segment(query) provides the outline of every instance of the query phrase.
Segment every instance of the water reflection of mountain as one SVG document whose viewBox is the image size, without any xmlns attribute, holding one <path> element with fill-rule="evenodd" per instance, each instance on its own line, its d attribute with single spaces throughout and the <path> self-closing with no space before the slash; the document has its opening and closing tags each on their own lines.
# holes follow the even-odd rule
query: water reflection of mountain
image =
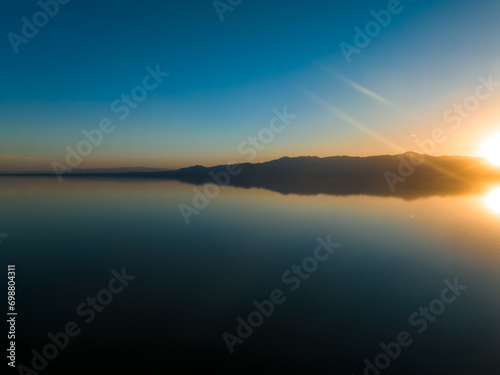
<svg viewBox="0 0 500 375">
<path fill-rule="evenodd" d="M 491 166 L 482 158 L 455 156 L 447 156 L 435 157 L 413 153 L 406 153 L 402 155 L 388 155 L 368 157 L 354 157 L 342 156 L 321 158 L 309 157 L 283 158 L 264 163 L 232 165 L 223 165 L 212 167 L 195 166 L 172 171 L 119 173 L 65 173 L 63 178 L 81 178 L 154 179 L 175 180 L 196 185 L 211 183 L 224 184 L 244 188 L 262 188 L 285 194 L 313 195 L 317 194 L 394 196 L 406 199 L 414 199 L 422 197 L 456 195 L 481 195 L 500 183 L 500 169 Z"/>
<path fill-rule="evenodd" d="M 363 194 L 381 196 L 394 196 L 406 199 L 415 199 L 421 197 L 472 194 L 483 194 L 500 181 L 500 171 L 479 158 L 452 156 L 435 157 L 412 153 L 402 155 L 365 157 L 351 157 L 343 156 L 323 158 L 311 157 L 283 158 L 265 163 L 254 164 L 246 163 L 232 169 L 238 171 L 229 178 L 229 185 L 244 188 L 263 188 L 285 194 L 299 194 L 310 195 L 319 194 L 342 195 L 354 195 Z M 214 175 L 220 176 L 221 180 L 229 168 L 223 165 L 209 168 L 198 166 L 172 171 L 149 174 L 150 177 L 174 179 L 184 182 L 198 185 L 215 181 Z"/>
</svg>

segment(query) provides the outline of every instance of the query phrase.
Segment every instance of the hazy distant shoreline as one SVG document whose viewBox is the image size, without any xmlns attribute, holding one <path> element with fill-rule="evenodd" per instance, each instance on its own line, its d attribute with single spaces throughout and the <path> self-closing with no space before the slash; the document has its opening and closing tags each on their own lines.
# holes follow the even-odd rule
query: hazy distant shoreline
<svg viewBox="0 0 500 375">
<path fill-rule="evenodd" d="M 210 167 L 197 166 L 171 171 L 104 173 L 68 173 L 63 176 L 70 179 L 85 178 L 127 179 L 172 180 L 197 186 L 212 183 L 221 186 L 232 186 L 242 188 L 261 188 L 284 194 L 315 195 L 319 194 L 336 195 L 361 195 L 392 196 L 410 200 L 430 196 L 465 195 L 481 195 L 500 183 L 500 169 L 490 165 L 480 158 L 453 156 L 432 157 L 432 156 L 406 153 L 401 155 L 365 157 L 351 157 L 343 156 L 322 158 L 310 157 L 283 158 L 264 163 L 252 164 L 248 163 Z M 52 173 L 13 173 L 0 175 L 6 177 L 57 177 Z M 410 162 L 413 158 L 420 158 L 420 164 Z"/>
</svg>

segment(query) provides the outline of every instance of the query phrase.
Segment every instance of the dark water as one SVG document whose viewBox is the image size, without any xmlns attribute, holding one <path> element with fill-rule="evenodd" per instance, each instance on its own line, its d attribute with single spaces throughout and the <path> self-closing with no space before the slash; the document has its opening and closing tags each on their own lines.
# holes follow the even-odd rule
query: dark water
<svg viewBox="0 0 500 375">
<path fill-rule="evenodd" d="M 17 363 L 32 367 L 32 348 L 41 352 L 49 341 L 48 334 L 62 331 L 68 322 L 74 321 L 82 331 L 39 373 L 56 374 L 117 374 L 126 369 L 140 373 L 189 373 L 196 370 L 226 374 L 364 374 L 365 358 L 388 369 L 366 370 L 366 374 L 498 374 L 500 370 L 500 220 L 500 199 L 478 195 L 433 196 L 409 201 L 399 198 L 365 196 L 285 195 L 262 189 L 227 188 L 186 225 L 177 205 L 192 202 L 194 186 L 170 181 L 91 179 L 67 179 L 61 184 L 54 178 L 1 178 L 0 183 L 0 233 L 10 234 L 0 242 L 0 252 L 5 275 L 7 264 L 16 264 L 17 298 Z M 237 336 L 238 317 L 245 319 L 256 309 L 252 302 L 267 300 L 274 289 L 282 290 L 285 302 L 274 306 L 274 312 L 230 353 L 222 335 L 226 332 Z M 308 276 L 295 291 L 281 279 L 285 272 L 314 254 L 318 237 L 328 238 L 341 245 Z M 135 276 L 89 324 L 84 321 L 90 316 L 76 313 L 77 307 L 89 297 L 95 297 L 124 266 L 128 275 Z M 395 351 L 394 358 L 380 357 L 381 343 L 390 344 L 405 330 L 410 345 Z M 454 280 L 468 289 L 444 294 L 449 303 L 435 301 Z M 410 316 L 433 303 L 425 330 L 422 315 L 410 322 Z"/>
</svg>

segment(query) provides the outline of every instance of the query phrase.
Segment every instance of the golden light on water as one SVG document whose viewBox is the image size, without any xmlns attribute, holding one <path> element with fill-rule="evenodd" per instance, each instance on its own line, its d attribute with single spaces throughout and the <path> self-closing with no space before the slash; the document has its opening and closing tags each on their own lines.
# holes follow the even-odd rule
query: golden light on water
<svg viewBox="0 0 500 375">
<path fill-rule="evenodd" d="M 496 213 L 500 214 L 500 186 L 489 193 L 485 196 L 485 202 L 488 207 L 489 208 Z"/>
</svg>

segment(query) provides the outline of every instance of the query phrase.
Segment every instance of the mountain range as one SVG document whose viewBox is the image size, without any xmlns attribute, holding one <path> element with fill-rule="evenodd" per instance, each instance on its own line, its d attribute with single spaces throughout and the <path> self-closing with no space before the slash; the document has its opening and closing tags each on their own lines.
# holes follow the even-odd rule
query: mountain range
<svg viewBox="0 0 500 375">
<path fill-rule="evenodd" d="M 286 157 L 262 163 L 248 163 L 224 165 L 209 167 L 198 165 L 176 170 L 160 170 L 144 168 L 130 168 L 87 170 L 77 170 L 64 174 L 64 178 L 90 177 L 140 178 L 175 180 L 195 185 L 213 183 L 223 186 L 227 185 L 245 188 L 263 188 L 285 194 L 323 194 L 342 195 L 365 194 L 383 196 L 393 196 L 409 199 L 435 195 L 482 194 L 496 184 L 500 183 L 500 168 L 492 166 L 484 158 L 459 156 L 433 156 L 410 152 L 397 155 L 385 155 L 365 157 L 340 156 L 324 157 L 307 156 L 297 157 Z M 48 173 L 36 174 L 46 176 Z"/>
</svg>

